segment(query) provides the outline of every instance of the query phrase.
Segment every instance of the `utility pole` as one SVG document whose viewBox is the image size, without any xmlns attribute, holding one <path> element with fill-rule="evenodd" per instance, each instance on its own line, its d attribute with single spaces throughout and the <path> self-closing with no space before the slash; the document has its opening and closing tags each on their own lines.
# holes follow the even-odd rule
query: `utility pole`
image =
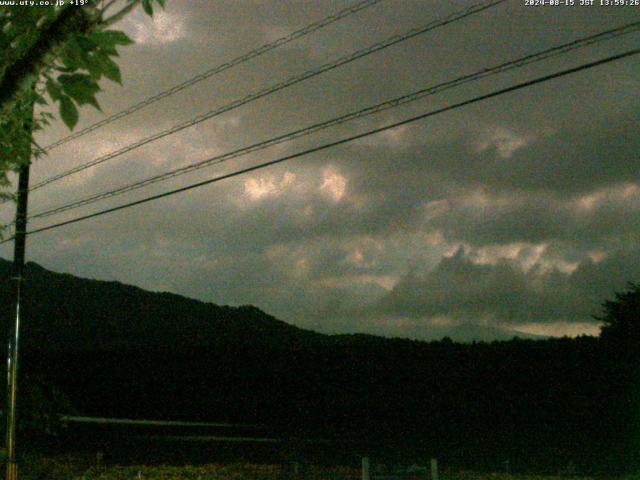
<svg viewBox="0 0 640 480">
<path fill-rule="evenodd" d="M 18 467 L 16 453 L 16 442 L 17 414 L 16 410 L 17 392 L 19 340 L 22 298 L 24 286 L 24 272 L 27 218 L 27 208 L 29 188 L 29 176 L 32 150 L 33 116 L 35 104 L 31 102 L 26 108 L 28 113 L 23 125 L 25 132 L 29 138 L 29 143 L 19 154 L 20 166 L 18 172 L 18 181 L 14 239 L 14 257 L 12 279 L 14 285 L 15 313 L 13 322 L 9 322 L 7 346 L 7 403 L 6 426 L 6 443 L 7 455 L 5 480 L 18 480 Z M 30 87 L 35 90 L 35 79 Z"/>
<path fill-rule="evenodd" d="M 18 182 L 16 217 L 14 240 L 14 257 L 12 278 L 15 290 L 15 313 L 13 325 L 9 328 L 8 345 L 7 372 L 7 412 L 6 435 L 7 460 L 6 465 L 6 480 L 18 480 L 18 470 L 16 454 L 16 422 L 17 418 L 16 409 L 18 364 L 19 339 L 21 304 L 24 282 L 24 270 L 26 241 L 27 207 L 29 184 L 30 159 L 27 159 L 27 163 L 20 168 Z"/>
</svg>

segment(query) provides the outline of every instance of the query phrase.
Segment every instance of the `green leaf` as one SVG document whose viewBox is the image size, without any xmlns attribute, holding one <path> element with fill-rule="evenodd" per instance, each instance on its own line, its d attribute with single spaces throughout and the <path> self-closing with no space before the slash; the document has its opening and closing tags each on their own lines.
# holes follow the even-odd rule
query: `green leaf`
<svg viewBox="0 0 640 480">
<path fill-rule="evenodd" d="M 44 153 L 45 151 L 33 138 L 31 139 L 32 145 L 36 147 L 37 151 L 43 152 Z"/>
<path fill-rule="evenodd" d="M 115 30 L 104 30 L 106 31 L 95 32 L 92 36 L 93 40 L 96 41 L 99 46 L 103 48 L 112 48 L 116 45 L 129 45 L 134 43 L 132 39 L 125 34 L 124 32 Z"/>
<path fill-rule="evenodd" d="M 60 115 L 62 119 L 69 129 L 73 129 L 77 123 L 78 119 L 78 112 L 76 107 L 73 103 L 70 98 L 66 97 L 62 97 L 60 100 Z"/>
<path fill-rule="evenodd" d="M 96 58 L 97 61 L 99 61 L 102 71 L 105 77 L 121 85 L 122 85 L 122 81 L 121 74 L 120 70 L 118 66 L 112 59 L 107 56 L 103 57 Z"/>
<path fill-rule="evenodd" d="M 98 110 L 101 111 L 102 111 L 101 107 L 96 98 L 94 96 L 90 101 L 86 102 L 88 103 Z"/>
<path fill-rule="evenodd" d="M 83 52 L 91 51 L 98 47 L 98 41 L 91 35 L 77 35 L 75 39 L 77 43 L 77 45 L 81 48 Z"/>
<path fill-rule="evenodd" d="M 49 78 L 46 84 L 46 88 L 48 93 L 50 97 L 53 101 L 59 101 L 62 96 L 62 92 L 59 86 L 55 80 Z"/>
<path fill-rule="evenodd" d="M 72 71 L 83 67 L 80 58 L 73 55 L 63 51 L 60 55 L 60 59 L 65 66 L 68 71 Z"/>
<path fill-rule="evenodd" d="M 142 0 L 142 5 L 143 9 L 149 16 L 153 16 L 153 10 L 151 2 L 151 0 Z"/>
<path fill-rule="evenodd" d="M 79 105 L 86 104 L 90 104 L 99 109 L 100 108 L 95 98 L 95 95 L 100 89 L 95 79 L 86 74 L 74 74 L 70 75 L 61 75 L 57 78 L 65 94 L 74 99 Z"/>
<path fill-rule="evenodd" d="M 165 0 L 156 0 L 159 5 L 164 9 L 165 7 Z"/>
<path fill-rule="evenodd" d="M 65 66 L 73 70 L 85 67 L 86 53 L 86 49 L 79 44 L 76 38 L 72 38 L 66 44 L 60 55 L 61 60 Z"/>
<path fill-rule="evenodd" d="M 102 63 L 94 56 L 90 56 L 89 62 L 87 62 L 86 67 L 91 76 L 98 81 L 104 73 Z"/>
</svg>

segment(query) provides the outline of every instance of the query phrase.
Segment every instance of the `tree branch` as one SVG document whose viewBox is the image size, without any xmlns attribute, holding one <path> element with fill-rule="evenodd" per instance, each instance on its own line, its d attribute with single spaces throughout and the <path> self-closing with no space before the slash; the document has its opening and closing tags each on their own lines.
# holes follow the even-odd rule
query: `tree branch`
<svg viewBox="0 0 640 480">
<path fill-rule="evenodd" d="M 139 0 L 130 0 L 130 3 L 128 4 L 116 13 L 101 22 L 101 26 L 107 26 L 112 24 L 118 21 L 128 14 L 131 10 L 132 11 L 139 2 Z"/>
<path fill-rule="evenodd" d="M 71 35 L 75 33 L 88 31 L 91 26 L 91 22 L 83 8 L 72 7 L 68 5 L 50 25 L 42 31 L 38 39 L 25 55 L 7 68 L 3 77 L 0 81 L 0 112 L 4 111 L 12 102 L 20 91 L 30 85 L 46 64 L 46 56 Z"/>
<path fill-rule="evenodd" d="M 105 17 L 104 16 L 107 10 L 115 4 L 118 0 L 109 0 L 100 10 L 99 14 L 101 19 Z"/>
</svg>

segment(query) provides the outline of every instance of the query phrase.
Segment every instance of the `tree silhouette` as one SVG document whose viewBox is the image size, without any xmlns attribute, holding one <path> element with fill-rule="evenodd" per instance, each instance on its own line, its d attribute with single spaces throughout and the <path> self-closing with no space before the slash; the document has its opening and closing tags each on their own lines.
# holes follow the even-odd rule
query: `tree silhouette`
<svg viewBox="0 0 640 480">
<path fill-rule="evenodd" d="M 616 292 L 614 300 L 608 300 L 603 303 L 603 315 L 593 317 L 605 323 L 601 329 L 601 338 L 604 340 L 614 340 L 618 342 L 629 343 L 638 343 L 640 340 L 640 284 L 629 282 L 627 290 L 622 292 Z"/>
</svg>

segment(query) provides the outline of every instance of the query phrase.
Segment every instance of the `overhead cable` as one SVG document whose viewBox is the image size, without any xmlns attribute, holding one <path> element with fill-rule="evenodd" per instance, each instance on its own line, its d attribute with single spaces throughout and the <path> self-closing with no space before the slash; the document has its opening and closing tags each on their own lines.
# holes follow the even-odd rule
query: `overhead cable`
<svg viewBox="0 0 640 480">
<path fill-rule="evenodd" d="M 502 3 L 508 0 L 491 0 L 476 4 L 448 16 L 443 19 L 433 21 L 421 27 L 411 29 L 403 34 L 396 35 L 333 61 L 254 92 L 221 107 L 195 117 L 189 120 L 157 133 L 90 161 L 50 177 L 32 186 L 30 191 L 36 190 L 56 181 L 100 164 L 145 145 L 180 131 L 264 97 L 364 57 L 438 28 L 460 20 Z"/>
<path fill-rule="evenodd" d="M 640 54 L 640 49 L 634 49 L 609 57 L 527 81 L 467 100 L 421 114 L 404 120 L 325 144 L 309 149 L 223 175 L 175 189 L 121 205 L 53 224 L 29 231 L 27 235 L 39 233 L 86 220 L 147 203 L 224 180 L 291 160 L 341 145 L 440 114 L 449 111 L 455 110 L 462 107 L 538 84 L 569 75 L 636 55 Z M 13 240 L 12 237 L 0 242 L 0 244 Z"/>
<path fill-rule="evenodd" d="M 28 216 L 30 220 L 50 216 L 74 209 L 151 185 L 163 181 L 255 152 L 281 143 L 312 134 L 325 129 L 409 103 L 467 83 L 491 76 L 564 54 L 574 50 L 632 33 L 640 30 L 640 22 L 635 22 L 576 40 L 487 68 L 432 86 L 328 120 L 321 122 L 238 149 L 198 162 L 134 182 L 121 187 L 102 192 Z"/>
<path fill-rule="evenodd" d="M 364 0 L 291 33 L 276 40 L 265 44 L 257 48 L 216 66 L 166 90 L 145 99 L 119 112 L 109 116 L 83 129 L 62 138 L 44 147 L 44 151 L 50 151 L 70 141 L 85 135 L 108 124 L 132 114 L 158 101 L 173 95 L 202 81 L 225 71 L 302 37 L 321 29 L 329 25 L 378 3 L 383 0 Z"/>
</svg>

